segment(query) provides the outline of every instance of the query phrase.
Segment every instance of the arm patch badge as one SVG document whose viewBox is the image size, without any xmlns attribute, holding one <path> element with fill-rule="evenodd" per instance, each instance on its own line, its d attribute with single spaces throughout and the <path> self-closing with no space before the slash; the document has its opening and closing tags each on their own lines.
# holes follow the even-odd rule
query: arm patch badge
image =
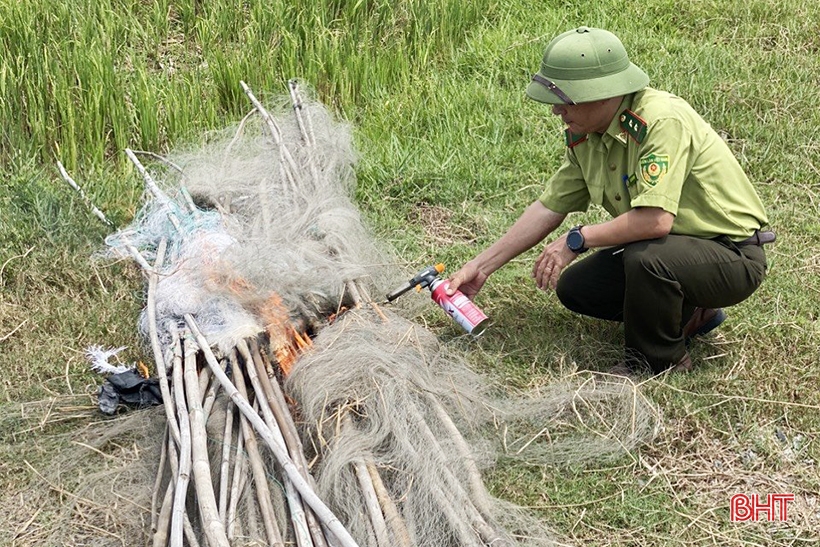
<svg viewBox="0 0 820 547">
<path fill-rule="evenodd" d="M 670 163 L 668 155 L 657 155 L 653 153 L 642 157 L 639 162 L 641 176 L 644 182 L 653 188 L 659 182 L 668 171 Z"/>
</svg>

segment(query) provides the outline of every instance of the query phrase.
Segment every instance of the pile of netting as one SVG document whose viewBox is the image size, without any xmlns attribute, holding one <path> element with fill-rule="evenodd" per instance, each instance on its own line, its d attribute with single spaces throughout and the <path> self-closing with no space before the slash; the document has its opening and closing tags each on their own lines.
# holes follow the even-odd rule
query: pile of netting
<svg viewBox="0 0 820 547">
<path fill-rule="evenodd" d="M 651 436 L 656 425 L 654 413 L 632 384 L 589 378 L 584 384 L 570 379 L 537 396 L 510 399 L 465 364 L 462 353 L 443 347 L 431 332 L 394 314 L 382 314 L 369 310 L 352 310 L 320 332 L 314 341 L 315 350 L 303 356 L 286 383 L 287 391 L 293 395 L 308 426 L 304 432 L 319 457 L 315 472 L 320 492 L 363 545 L 520 546 L 556 545 L 547 525 L 523 509 L 489 495 L 480 475 L 504 456 L 538 465 L 576 463 L 625 451 Z M 374 478 L 375 489 L 367 483 L 368 475 Z"/>
<path fill-rule="evenodd" d="M 140 459 L 156 469 L 154 477 L 108 463 L 104 474 L 74 485 L 75 498 L 122 505 L 123 490 L 141 510 L 110 512 L 92 525 L 133 544 L 198 545 L 401 546 L 556 545 L 547 525 L 524 510 L 490 496 L 482 483 L 482 473 L 505 457 L 535 465 L 569 463 L 623 453 L 654 436 L 658 423 L 657 410 L 629 383 L 591 376 L 570 378 L 535 395 L 511 397 L 499 386 L 470 370 L 460 350 L 443 346 L 434 335 L 394 310 L 383 310 L 369 296 L 384 294 L 405 276 L 369 233 L 352 201 L 355 156 L 350 127 L 333 120 L 321 103 L 303 100 L 298 84 L 291 81 L 289 97 L 273 99 L 272 115 L 243 84 L 254 110 L 236 128 L 199 148 L 152 160 L 149 170 L 134 152 L 127 152 L 146 182 L 145 204 L 131 225 L 107 238 L 110 253 L 134 259 L 145 272 L 149 292 L 139 326 L 152 347 L 164 410 L 139 417 L 155 424 L 146 431 L 166 430 L 160 439 L 140 436 Z M 89 528 L 77 525 L 88 515 L 72 503 L 48 541 L 67 545 L 84 543 Z M 97 545 L 119 544 L 97 537 Z M 115 479 L 121 489 L 102 485 Z"/>
</svg>

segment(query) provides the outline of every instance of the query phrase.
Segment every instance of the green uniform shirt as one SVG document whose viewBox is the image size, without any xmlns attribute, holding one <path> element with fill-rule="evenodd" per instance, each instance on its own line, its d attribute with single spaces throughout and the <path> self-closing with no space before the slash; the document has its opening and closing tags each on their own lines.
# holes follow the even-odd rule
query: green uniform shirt
<svg viewBox="0 0 820 547">
<path fill-rule="evenodd" d="M 685 100 L 665 92 L 646 88 L 636 93 L 625 96 L 616 116 L 604 134 L 568 135 L 568 146 L 563 164 L 550 180 L 539 200 L 548 208 L 560 213 L 586 210 L 591 202 L 599 205 L 616 217 L 636 207 L 660 207 L 676 216 L 670 233 L 706 238 L 723 235 L 741 241 L 769 223 L 759 197 L 728 146 Z"/>
</svg>

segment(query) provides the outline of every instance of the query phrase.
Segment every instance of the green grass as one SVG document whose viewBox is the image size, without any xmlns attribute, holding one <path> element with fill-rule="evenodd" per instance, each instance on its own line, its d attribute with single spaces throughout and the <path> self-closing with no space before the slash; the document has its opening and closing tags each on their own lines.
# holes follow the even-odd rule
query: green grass
<svg viewBox="0 0 820 547">
<path fill-rule="evenodd" d="M 61 159 L 117 225 L 128 221 L 140 203 L 141 184 L 123 160 L 123 147 L 162 151 L 198 140 L 205 131 L 235 122 L 249 109 L 238 80 L 264 95 L 284 93 L 287 78 L 302 77 L 338 115 L 353 122 L 359 152 L 357 201 L 376 231 L 414 268 L 442 259 L 452 270 L 496 239 L 537 195 L 562 154 L 561 126 L 547 109 L 524 99 L 523 90 L 550 36 L 578 25 L 602 26 L 616 32 L 655 86 L 685 97 L 729 142 L 763 198 L 779 240 L 769 251 L 770 277 L 752 298 L 730 310 L 730 319 L 717 337 L 692 347 L 699 372 L 651 381 L 643 389 L 664 411 L 664 428 L 658 439 L 635 454 L 601 468 L 537 469 L 508 464 L 489 474 L 488 483 L 498 495 L 532 507 L 563 536 L 588 545 L 808 545 L 816 541 L 819 473 L 820 401 L 820 141 L 816 135 L 820 122 L 820 13 L 799 0 L 598 2 L 387 1 L 245 2 L 239 11 L 233 2 L 0 0 L 0 173 L 0 371 L 0 405 L 93 392 L 99 379 L 88 372 L 82 353 L 89 344 L 129 345 L 126 359 L 149 358 L 134 328 L 143 301 L 141 276 L 130 263 L 103 264 L 90 258 L 108 232 L 58 179 L 54 161 Z M 478 368 L 522 389 L 577 369 L 604 369 L 621 344 L 620 327 L 575 316 L 561 307 L 553 295 L 536 291 L 528 277 L 535 249 L 496 274 L 476 300 L 496 322 L 469 356 Z M 803 503 L 783 527 L 730 523 L 727 509 L 732 492 L 773 493 L 793 491 Z M 28 472 L 10 434 L 24 425 L 15 420 L 0 422 L 0 486 L 11 492 Z M 425 318 L 444 341 L 458 331 L 432 308 Z M 584 215 L 589 220 L 603 217 L 596 209 Z"/>
<path fill-rule="evenodd" d="M 255 89 L 276 91 L 294 75 L 314 83 L 322 95 L 342 111 L 349 113 L 375 89 L 395 90 L 406 86 L 426 68 L 459 45 L 454 40 L 493 10 L 488 0 L 469 2 L 446 0 L 440 2 L 367 0 L 352 2 L 323 1 L 298 3 L 282 0 L 245 2 L 241 5 L 225 0 L 207 2 L 156 0 L 135 3 L 113 0 L 77 3 L 66 0 L 36 0 L 29 2 L 1 2 L 0 37 L 0 115 L 6 122 L 0 148 L 0 162 L 19 156 L 34 156 L 47 162 L 60 158 L 68 168 L 108 161 L 127 146 L 158 151 L 181 137 L 192 137 L 205 128 L 221 127 L 223 120 L 239 117 L 248 106 L 238 83 L 243 78 Z"/>
</svg>

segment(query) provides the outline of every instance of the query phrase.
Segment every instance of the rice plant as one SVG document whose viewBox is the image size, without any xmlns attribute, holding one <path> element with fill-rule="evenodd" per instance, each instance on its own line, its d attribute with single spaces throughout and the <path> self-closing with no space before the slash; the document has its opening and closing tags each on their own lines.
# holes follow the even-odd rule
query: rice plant
<svg viewBox="0 0 820 547">
<path fill-rule="evenodd" d="M 0 3 L 0 114 L 7 123 L 0 151 L 0 162 L 6 163 L 16 154 L 33 155 L 48 163 L 58 158 L 69 168 L 76 167 L 82 155 L 84 165 L 100 164 L 130 145 L 159 150 L 204 128 L 216 127 L 224 117 L 235 118 L 245 107 L 238 81 L 244 79 L 260 90 L 279 90 L 288 79 L 295 77 L 314 83 L 321 99 L 348 113 L 368 95 L 379 89 L 398 89 L 421 74 L 432 63 L 451 54 L 464 39 L 464 35 L 489 13 L 490 0 L 467 3 L 454 0 L 439 2 L 417 0 L 338 2 L 251 1 L 238 5 L 227 0 L 207 2 L 157 0 L 137 3 L 113 0 L 75 3 L 68 0 L 34 0 Z"/>
</svg>

